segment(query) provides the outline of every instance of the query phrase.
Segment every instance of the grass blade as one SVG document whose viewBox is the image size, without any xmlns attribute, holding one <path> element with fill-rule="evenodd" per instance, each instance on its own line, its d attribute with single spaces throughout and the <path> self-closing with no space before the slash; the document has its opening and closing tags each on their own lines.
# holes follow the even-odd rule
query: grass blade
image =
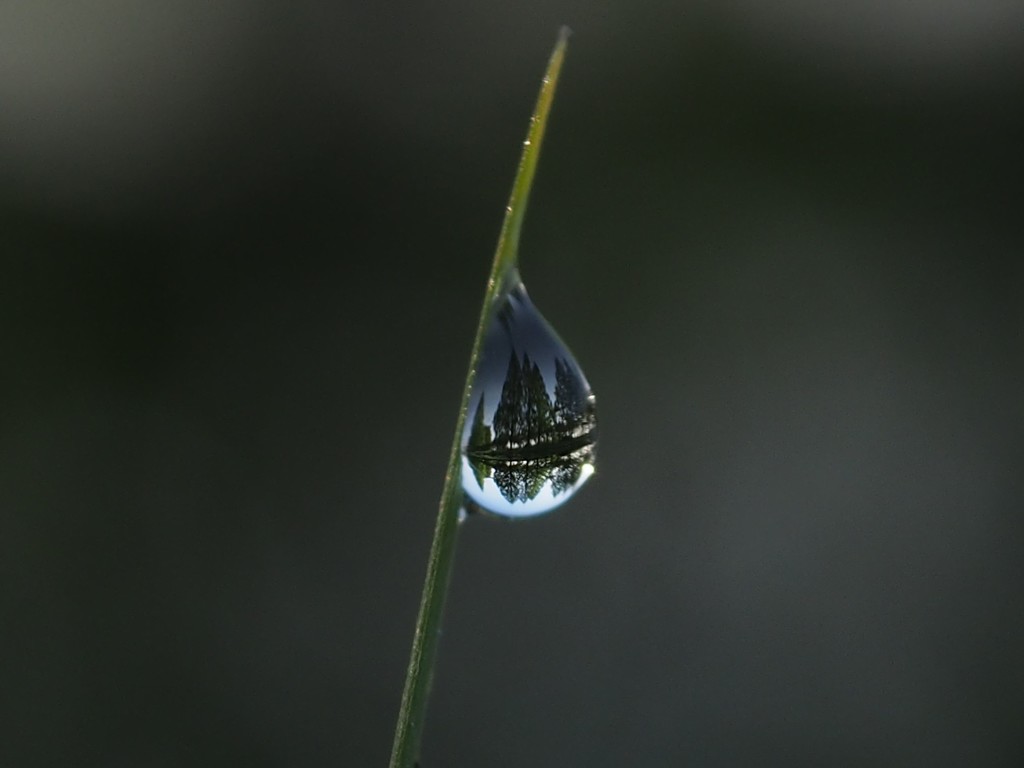
<svg viewBox="0 0 1024 768">
<path fill-rule="evenodd" d="M 464 501 L 460 483 L 461 439 L 485 333 L 507 281 L 514 276 L 517 267 L 520 232 L 537 165 L 548 118 L 567 45 L 569 30 L 563 26 L 548 64 L 526 139 L 504 219 L 485 295 L 472 351 L 437 517 L 417 623 L 398 718 L 389 768 L 412 768 L 416 765 L 430 689 L 445 599 L 450 579 L 458 527 L 459 511 Z"/>
</svg>

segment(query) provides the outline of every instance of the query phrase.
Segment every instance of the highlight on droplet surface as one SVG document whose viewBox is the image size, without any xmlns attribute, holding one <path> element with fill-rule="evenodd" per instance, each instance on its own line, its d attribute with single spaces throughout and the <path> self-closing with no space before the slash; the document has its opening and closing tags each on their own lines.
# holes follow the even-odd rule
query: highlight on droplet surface
<svg viewBox="0 0 1024 768">
<path fill-rule="evenodd" d="M 595 401 L 589 385 L 575 358 L 530 300 L 518 275 L 512 275 L 487 330 L 469 401 L 469 408 L 462 436 L 462 487 L 469 499 L 485 511 L 508 517 L 528 517 L 551 511 L 569 499 L 594 472 L 597 432 Z"/>
</svg>

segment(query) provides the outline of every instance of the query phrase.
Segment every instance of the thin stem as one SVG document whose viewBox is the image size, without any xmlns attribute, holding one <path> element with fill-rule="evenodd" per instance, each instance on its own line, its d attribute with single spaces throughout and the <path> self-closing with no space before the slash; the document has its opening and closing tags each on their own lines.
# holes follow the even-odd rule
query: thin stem
<svg viewBox="0 0 1024 768">
<path fill-rule="evenodd" d="M 569 28 L 562 27 L 543 80 L 506 211 L 485 295 L 471 356 L 439 507 L 420 606 L 396 729 L 390 768 L 413 768 L 417 762 L 434 667 L 444 605 L 453 563 L 459 514 L 463 501 L 460 479 L 461 439 L 467 415 L 469 400 L 479 361 L 484 336 L 503 289 L 517 268 L 519 237 L 529 195 L 536 169 L 544 134 L 567 44 Z"/>
</svg>

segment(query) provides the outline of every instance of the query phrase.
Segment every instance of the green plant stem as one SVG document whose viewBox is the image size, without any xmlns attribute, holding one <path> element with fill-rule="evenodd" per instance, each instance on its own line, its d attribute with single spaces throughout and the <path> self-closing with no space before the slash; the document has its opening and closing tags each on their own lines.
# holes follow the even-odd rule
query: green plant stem
<svg viewBox="0 0 1024 768">
<path fill-rule="evenodd" d="M 567 45 L 569 30 L 563 26 L 548 64 L 523 150 L 504 219 L 484 299 L 473 347 L 440 502 L 394 740 L 390 768 L 412 768 L 417 762 L 435 662 L 443 610 L 452 568 L 460 510 L 464 502 L 460 479 L 461 463 L 461 443 L 472 387 L 476 374 L 485 334 L 502 293 L 509 281 L 516 278 L 520 232 L 548 118 Z"/>
</svg>

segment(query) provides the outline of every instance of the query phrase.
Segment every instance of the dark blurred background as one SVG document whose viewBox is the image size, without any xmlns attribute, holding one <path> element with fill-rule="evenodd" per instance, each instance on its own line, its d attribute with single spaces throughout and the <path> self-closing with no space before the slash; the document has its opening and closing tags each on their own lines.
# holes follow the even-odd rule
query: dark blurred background
<svg viewBox="0 0 1024 768">
<path fill-rule="evenodd" d="M 575 29 L 524 234 L 521 268 L 535 301 L 573 347 L 599 397 L 602 437 L 598 474 L 570 505 L 546 517 L 514 524 L 472 519 L 462 532 L 424 750 L 423 766 L 1016 766 L 1024 764 L 1024 492 L 1022 139 L 1024 135 L 1024 5 L 1012 2 L 686 2 L 376 3 L 11 0 L 0 12 L 0 766 L 385 766 L 441 484 L 483 285 L 538 82 L 560 23 Z"/>
</svg>

